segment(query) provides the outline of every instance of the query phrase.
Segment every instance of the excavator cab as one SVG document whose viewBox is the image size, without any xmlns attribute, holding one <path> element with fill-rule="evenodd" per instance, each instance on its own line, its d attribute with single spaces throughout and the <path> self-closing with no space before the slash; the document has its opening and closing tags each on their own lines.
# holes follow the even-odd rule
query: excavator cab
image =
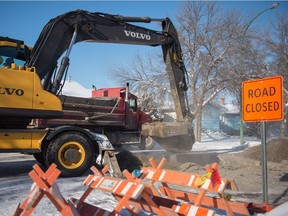
<svg viewBox="0 0 288 216">
<path fill-rule="evenodd" d="M 5 37 L 0 37 L 0 94 L 1 98 L 0 113 L 0 128 L 17 128 L 22 129 L 26 128 L 31 119 L 37 117 L 41 117 L 58 116 L 62 115 L 62 108 L 59 99 L 54 95 L 44 90 L 43 89 L 39 77 L 35 71 L 35 68 L 31 67 L 26 67 L 26 63 L 32 49 L 33 48 L 25 46 L 23 41 L 13 39 Z"/>
</svg>

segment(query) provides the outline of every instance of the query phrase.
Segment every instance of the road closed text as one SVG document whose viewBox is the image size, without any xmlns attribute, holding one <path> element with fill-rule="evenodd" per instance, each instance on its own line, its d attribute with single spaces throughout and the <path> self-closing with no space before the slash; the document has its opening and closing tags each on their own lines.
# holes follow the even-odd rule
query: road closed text
<svg viewBox="0 0 288 216">
<path fill-rule="evenodd" d="M 246 104 L 244 108 L 247 113 L 254 112 L 270 112 L 277 111 L 280 107 L 280 105 L 278 101 L 264 101 L 263 99 L 263 101 L 256 103 L 250 103 Z M 276 88 L 275 87 L 271 87 L 267 88 L 260 89 L 260 88 L 253 89 L 249 89 L 248 92 L 248 98 L 252 99 L 253 98 L 257 99 L 255 98 L 271 97 L 275 95 L 276 93 Z"/>
<path fill-rule="evenodd" d="M 262 112 L 260 111 L 266 112 L 273 111 L 277 111 L 279 108 L 280 107 L 278 102 L 276 101 L 272 102 L 267 102 L 252 104 L 247 104 L 245 108 L 246 112 Z"/>
</svg>

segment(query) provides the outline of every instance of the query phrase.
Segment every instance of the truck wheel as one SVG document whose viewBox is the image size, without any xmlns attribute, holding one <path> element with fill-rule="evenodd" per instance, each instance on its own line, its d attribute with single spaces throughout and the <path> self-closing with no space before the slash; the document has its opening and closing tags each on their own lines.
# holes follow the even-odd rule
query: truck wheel
<svg viewBox="0 0 288 216">
<path fill-rule="evenodd" d="M 121 148 L 122 146 L 122 144 L 120 142 L 120 133 L 117 131 L 113 131 L 115 132 L 105 132 L 105 134 L 110 142 L 114 147 Z"/>
<path fill-rule="evenodd" d="M 61 177 L 73 177 L 82 175 L 85 172 L 91 167 L 93 162 L 95 161 L 94 150 L 93 146 L 90 140 L 80 133 L 74 132 L 68 132 L 56 137 L 50 144 L 47 149 L 46 156 L 46 160 L 45 162 L 47 167 L 54 163 L 58 166 L 57 167 L 61 172 Z"/>
<path fill-rule="evenodd" d="M 142 136 L 141 139 L 141 144 L 139 145 L 140 149 L 147 150 L 151 150 L 155 147 L 156 143 L 156 142 L 152 137 L 148 136 L 149 137 L 145 136 Z"/>
</svg>

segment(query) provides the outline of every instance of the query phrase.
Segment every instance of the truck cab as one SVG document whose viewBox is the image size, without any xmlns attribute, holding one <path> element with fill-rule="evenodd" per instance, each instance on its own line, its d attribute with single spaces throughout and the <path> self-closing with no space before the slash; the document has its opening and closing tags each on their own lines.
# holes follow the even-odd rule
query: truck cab
<svg viewBox="0 0 288 216">
<path fill-rule="evenodd" d="M 138 105 L 138 97 L 135 95 L 129 92 L 129 93 L 126 100 L 126 93 L 128 88 L 126 87 L 120 87 L 116 88 L 106 88 L 96 89 L 92 91 L 92 98 L 119 98 L 119 101 L 117 105 L 117 109 L 124 109 L 126 121 L 126 126 L 124 126 L 128 129 L 140 129 L 143 124 L 147 122 L 152 122 L 152 120 L 151 116 L 142 111 L 140 107 Z"/>
</svg>

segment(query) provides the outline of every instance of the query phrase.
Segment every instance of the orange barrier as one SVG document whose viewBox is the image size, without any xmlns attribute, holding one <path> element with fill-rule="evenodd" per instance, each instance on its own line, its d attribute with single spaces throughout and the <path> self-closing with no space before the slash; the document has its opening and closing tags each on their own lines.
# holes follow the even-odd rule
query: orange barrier
<svg viewBox="0 0 288 216">
<path fill-rule="evenodd" d="M 55 164 L 52 164 L 46 172 L 44 173 L 37 164 L 33 166 L 33 170 L 29 173 L 29 177 L 30 176 L 34 182 L 31 187 L 30 193 L 21 205 L 19 204 L 15 212 L 11 215 L 18 216 L 27 216 L 31 214 L 35 209 L 38 204 L 45 194 L 52 203 L 53 203 L 56 208 L 61 214 L 66 216 L 79 215 L 73 206 L 69 205 L 66 201 L 61 194 L 57 185 L 55 182 L 59 176 L 61 172 L 57 169 Z"/>
<path fill-rule="evenodd" d="M 95 167 L 91 168 L 95 175 L 89 175 L 85 180 L 83 184 L 88 187 L 87 189 L 79 200 L 73 199 L 74 205 L 79 211 L 81 215 L 84 214 L 88 215 L 88 212 L 94 215 L 101 211 L 100 209 L 91 205 L 87 205 L 84 201 L 93 189 L 97 189 L 109 192 L 118 200 L 118 205 L 115 207 L 113 212 L 104 212 L 109 215 L 118 214 L 125 208 L 130 214 L 134 215 L 139 213 L 141 209 L 150 212 L 155 213 L 160 216 L 171 215 L 180 215 L 203 216 L 205 215 L 210 216 L 214 215 L 215 212 L 212 210 L 196 206 L 194 206 L 191 204 L 183 202 L 176 202 L 171 206 L 167 206 L 168 202 L 160 204 L 155 203 L 150 196 L 150 186 L 142 183 L 133 177 L 126 169 L 123 173 L 127 180 L 116 178 L 104 176 L 105 172 L 108 170 L 108 166 L 103 168 L 102 172 L 98 171 Z"/>
<path fill-rule="evenodd" d="M 62 196 L 55 182 L 60 173 L 55 164 L 51 165 L 48 170 L 44 173 L 38 165 L 34 165 L 32 171 L 28 174 L 34 182 L 31 187 L 30 193 L 21 205 L 20 204 L 12 215 L 16 216 L 25 215 L 30 215 L 35 209 L 40 200 L 46 195 L 60 213 L 64 216 L 76 216 L 80 215 L 87 216 L 93 215 L 97 216 L 108 215 L 121 215 L 121 211 L 127 211 L 132 215 L 137 215 L 141 210 L 144 211 L 154 213 L 160 216 L 170 215 L 209 216 L 213 216 L 217 209 L 225 210 L 227 215 L 234 215 L 234 213 L 245 215 L 249 215 L 247 204 L 238 202 L 232 202 L 225 199 L 224 189 L 236 188 L 234 181 L 219 177 L 218 164 L 215 163 L 206 167 L 207 173 L 203 175 L 180 172 L 163 169 L 166 159 L 163 157 L 158 166 L 152 157 L 150 160 L 151 167 L 144 167 L 134 176 L 126 170 L 123 171 L 123 175 L 126 179 L 112 177 L 105 175 L 109 168 L 108 164 L 100 171 L 96 168 L 92 166 L 93 175 L 88 175 L 82 184 L 88 188 L 79 199 L 73 198 L 67 201 Z M 118 202 L 112 212 L 108 211 L 85 202 L 85 200 L 94 189 L 111 193 Z"/>
</svg>

